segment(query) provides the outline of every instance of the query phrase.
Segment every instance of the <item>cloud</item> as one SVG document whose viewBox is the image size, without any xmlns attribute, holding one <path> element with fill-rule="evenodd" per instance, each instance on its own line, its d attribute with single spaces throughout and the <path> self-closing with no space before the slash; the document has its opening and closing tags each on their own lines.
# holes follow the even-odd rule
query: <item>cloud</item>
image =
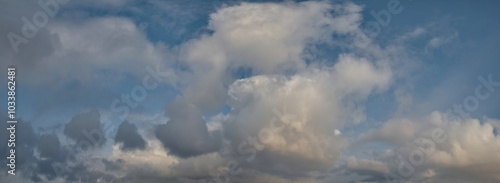
<svg viewBox="0 0 500 183">
<path fill-rule="evenodd" d="M 40 154 L 41 157 L 47 158 L 51 158 L 55 159 L 60 157 L 57 157 L 61 155 L 61 151 L 60 142 L 56 134 L 52 133 L 53 134 L 48 134 L 42 135 L 39 139 L 38 146 L 38 150 Z"/>
<path fill-rule="evenodd" d="M 104 161 L 107 167 L 111 167 L 114 169 L 108 171 L 117 175 L 116 181 L 121 181 L 140 182 L 146 180 L 150 181 L 167 182 L 207 182 L 211 180 L 209 173 L 217 167 L 221 166 L 225 163 L 223 158 L 217 153 L 209 153 L 185 159 L 176 156 L 171 154 L 165 150 L 162 143 L 155 139 L 148 139 L 149 144 L 146 149 L 139 151 L 123 151 L 117 144 L 113 148 L 113 155 Z"/>
<path fill-rule="evenodd" d="M 339 182 L 346 181 L 372 182 L 386 182 L 385 175 L 389 171 L 389 167 L 386 162 L 382 160 L 364 159 L 351 156 L 345 159 L 345 164 L 337 168 L 336 173 L 342 173 L 338 175 L 331 175 L 332 180 L 339 181 Z"/>
<path fill-rule="evenodd" d="M 253 75 L 266 74 L 280 74 L 291 71 L 298 71 L 306 68 L 306 63 L 303 59 L 304 50 L 310 45 L 329 41 L 333 33 L 345 34 L 349 31 L 356 29 L 358 22 L 361 18 L 359 6 L 352 4 L 334 6 L 326 2 L 311 1 L 299 3 L 242 3 L 238 5 L 222 8 L 210 15 L 209 28 L 214 33 L 201 35 L 199 39 L 188 41 L 182 48 L 181 58 L 188 64 L 193 72 L 193 77 L 189 86 L 185 88 L 183 92 L 186 99 L 204 111 L 212 112 L 221 108 L 227 99 L 226 87 L 232 83 L 236 78 L 232 76 L 231 72 L 243 68 L 249 70 Z M 335 17 L 329 14 L 332 9 L 337 13 Z M 200 94 L 200 90 L 205 91 Z"/>
<path fill-rule="evenodd" d="M 82 141 L 87 141 L 91 142 L 93 146 L 99 146 L 103 145 L 106 140 L 104 134 L 100 120 L 100 112 L 96 109 L 91 109 L 90 112 L 79 114 L 74 116 L 69 123 L 66 124 L 64 128 L 64 134 L 74 140 L 78 143 Z"/>
<path fill-rule="evenodd" d="M 50 85 L 57 88 L 71 81 L 77 81 L 85 85 L 93 85 L 106 88 L 122 80 L 125 73 L 141 77 L 145 72 L 141 70 L 149 65 L 154 66 L 167 63 L 169 52 L 164 44 L 160 43 L 156 44 L 149 41 L 142 32 L 130 19 L 114 17 L 80 18 L 77 22 L 55 17 L 47 26 L 40 29 L 40 35 L 32 39 L 25 45 L 21 46 L 23 53 L 9 59 L 5 64 L 11 64 L 15 61 L 17 66 L 28 70 L 19 73 L 21 78 L 31 78 L 24 79 L 25 83 L 34 86 L 45 86 Z M 44 48 L 44 52 L 25 50 L 31 47 Z M 91 82 L 97 80 L 103 81 L 101 83 Z M 31 77 L 35 75 L 39 77 Z"/>
<path fill-rule="evenodd" d="M 40 63 L 44 63 L 45 66 L 52 66 L 59 71 L 51 75 L 47 75 L 48 78 L 41 78 L 55 81 L 59 81 L 50 77 L 66 77 L 67 80 L 75 79 L 85 84 L 100 79 L 109 83 L 117 82 L 123 79 L 123 74 L 131 74 L 142 78 L 142 69 L 149 65 L 155 66 L 164 62 L 164 52 L 166 48 L 162 43 L 156 44 L 150 42 L 133 22 L 128 19 L 115 17 L 99 18 L 83 20 L 79 24 L 62 21 L 55 24 L 49 28 L 54 40 L 56 48 L 51 57 L 44 59 L 40 59 Z M 37 72 L 45 71 L 45 67 L 36 69 Z M 44 83 L 44 81 L 34 80 L 39 84 Z M 106 77 L 106 81 L 101 79 Z"/>
<path fill-rule="evenodd" d="M 124 121 L 118 128 L 117 133 L 115 137 L 115 142 L 118 143 L 123 143 L 122 147 L 121 145 L 122 150 L 124 150 L 145 149 L 145 148 L 147 144 L 146 142 L 138 132 L 137 127 L 133 124 L 128 123 L 130 122 Z"/>
<path fill-rule="evenodd" d="M 258 136 L 265 149 L 261 150 L 255 164 L 263 164 L 258 169 L 271 169 L 270 171 L 284 170 L 292 172 L 306 172 L 316 170 L 323 170 L 330 166 L 338 160 L 342 149 L 346 146 L 346 141 L 340 136 L 335 134 L 335 129 L 341 128 L 345 125 L 358 123 L 364 120 L 363 108 L 353 107 L 354 102 L 364 100 L 374 89 L 386 87 L 389 81 L 390 72 L 385 72 L 378 69 L 366 60 L 357 58 L 353 56 L 340 56 L 338 63 L 331 68 L 322 70 L 311 69 L 311 71 L 295 75 L 289 78 L 277 75 L 262 75 L 236 81 L 229 87 L 229 96 L 233 99 L 230 103 L 232 110 L 224 127 L 226 138 L 231 140 L 235 148 L 248 137 Z M 276 125 L 276 118 L 282 118 L 272 111 L 286 110 L 287 114 L 295 115 L 295 118 L 287 122 L 280 122 Z M 270 129 L 274 131 L 267 140 L 263 137 L 259 136 L 263 129 Z M 354 68 L 359 68 L 366 71 L 358 77 L 348 71 Z M 274 165 L 264 163 L 272 158 Z M 278 126 L 275 130 L 272 126 Z"/>
<path fill-rule="evenodd" d="M 481 121 L 474 119 L 468 119 L 461 121 L 459 125 L 454 127 L 447 121 L 448 128 L 445 128 L 449 138 L 445 143 L 439 144 L 436 148 L 436 152 L 429 157 L 429 162 L 436 172 L 438 178 L 443 178 L 454 177 L 457 179 L 473 181 L 476 180 L 488 182 L 489 181 L 500 181 L 500 170 L 498 170 L 497 165 L 500 164 L 500 155 L 496 152 L 500 152 L 500 137 L 493 132 L 500 129 L 493 127 L 489 120 Z"/>
<path fill-rule="evenodd" d="M 401 145 L 415 138 L 416 133 L 416 129 L 413 123 L 407 119 L 393 119 L 384 123 L 381 128 L 371 130 L 364 134 L 359 137 L 359 141 L 364 142 L 370 142 L 377 141 L 388 142 L 395 145 Z"/>
<path fill-rule="evenodd" d="M 312 178 L 299 178 L 292 180 L 285 178 L 268 174 L 260 173 L 255 173 L 245 176 L 236 177 L 232 179 L 231 180 L 238 183 L 243 183 L 262 182 L 283 183 L 319 183 L 322 181 L 315 180 Z"/>
<path fill-rule="evenodd" d="M 216 136 L 212 136 L 208 131 L 205 120 L 204 120 L 199 112 L 194 105 L 188 103 L 184 100 L 180 98 L 177 98 L 168 105 L 167 114 L 170 119 L 166 124 L 158 125 L 155 131 L 155 135 L 162 143 L 165 148 L 168 149 L 171 154 L 184 158 L 195 156 L 216 151 L 219 147 L 221 142 Z"/>
<path fill-rule="evenodd" d="M 24 70 L 16 74 L 16 79 L 23 81 L 23 85 L 30 88 L 26 96 L 32 96 L 31 92 L 37 93 L 38 97 L 32 98 L 30 105 L 26 105 L 28 110 L 37 110 L 39 116 L 55 116 L 61 106 L 70 108 L 77 107 L 85 108 L 102 106 L 106 102 L 110 102 L 122 92 L 124 85 L 130 85 L 142 82 L 142 78 L 148 74 L 145 68 L 149 66 L 154 69 L 158 65 L 161 71 L 166 71 L 165 66 L 173 63 L 175 59 L 169 46 L 160 41 L 154 42 L 147 37 L 144 30 L 131 19 L 123 16 L 90 16 L 85 13 L 94 6 L 80 9 L 74 7 L 83 4 L 73 1 L 59 6 L 59 13 L 54 17 L 49 18 L 48 25 L 40 27 L 35 37 L 31 38 L 28 43 L 19 46 L 19 53 L 15 54 L 6 35 L 11 32 L 21 35 L 23 24 L 21 17 L 26 16 L 31 22 L 33 13 L 44 11 L 35 1 L 17 1 L 8 3 L 1 7 L 2 16 L 0 22 L 5 29 L 0 29 L 0 34 L 5 35 L 0 38 L 1 58 L 0 66 L 4 68 L 13 65 Z M 168 78 L 174 82 L 175 78 L 173 73 Z M 5 74 L 6 70 L 1 70 L 0 74 Z M 166 81 L 160 85 L 170 82 Z"/>
<path fill-rule="evenodd" d="M 187 80 L 187 86 L 182 92 L 185 99 L 201 112 L 210 114 L 228 104 L 232 109 L 222 123 L 222 128 L 224 132 L 225 148 L 233 149 L 231 157 L 238 160 L 242 166 L 275 175 L 304 176 L 309 172 L 323 170 L 331 166 L 339 159 L 342 150 L 349 143 L 334 131 L 348 124 L 355 124 L 364 121 L 364 108 L 358 104 L 364 102 L 371 93 L 385 91 L 391 82 L 392 72 L 390 67 L 379 58 L 375 59 L 373 53 L 362 50 L 363 54 L 347 53 L 331 60 L 333 66 L 320 68 L 318 64 L 307 64 L 304 51 L 315 44 L 332 44 L 332 36 L 352 36 L 353 32 L 360 31 L 358 26 L 361 20 L 361 7 L 351 3 L 337 4 L 315 1 L 298 3 L 245 3 L 220 9 L 215 13 L 211 14 L 208 28 L 213 32 L 187 42 L 182 48 L 182 60 L 189 65 L 192 74 Z M 286 113 L 298 117 L 285 125 L 283 130 L 275 131 L 265 144 L 265 149 L 256 148 L 257 158 L 249 163 L 235 150 L 250 137 L 258 137 L 263 129 L 268 129 L 270 125 L 277 117 L 274 111 L 281 111 L 286 109 Z M 238 75 L 241 70 L 249 71 L 243 77 Z M 164 134 L 168 134 L 167 129 L 174 128 L 165 126 Z M 200 129 L 207 126 L 200 123 Z M 165 138 L 158 138 L 165 144 Z M 247 141 L 248 148 L 252 146 Z M 174 146 L 172 141 L 169 146 Z M 273 164 L 268 164 L 271 159 Z M 385 52 L 379 49 L 379 53 Z"/>
<path fill-rule="evenodd" d="M 164 19 L 160 26 L 165 28 L 197 22 L 204 9 L 193 13 L 177 6 L 198 3 L 193 1 L 165 2 L 153 1 L 142 7 L 127 1 L 114 1 L 92 2 L 89 6 L 78 3 L 71 4 L 63 16 L 55 18 L 22 48 L 22 54 L 15 56 L 7 51 L 11 46 L 0 40 L 0 52 L 7 61 L 0 64 L 4 66 L 15 62 L 24 69 L 18 76 L 24 85 L 35 88 L 51 88 L 65 94 L 57 97 L 58 101 L 76 105 L 72 98 L 83 100 L 109 97 L 99 91 L 120 91 L 144 75 L 143 67 L 159 65 L 170 73 L 169 83 L 177 95 L 175 99 L 168 98 L 166 113 L 147 114 L 146 110 L 135 113 L 128 119 L 135 122 L 112 123 L 110 129 L 117 129 L 115 137 L 106 137 L 100 120 L 101 112 L 96 109 L 76 115 L 59 129 L 49 130 L 46 126 L 37 132 L 28 122 L 20 122 L 19 140 L 23 143 L 19 148 L 19 172 L 25 179 L 1 176 L 0 181 L 39 182 L 213 182 L 214 171 L 225 173 L 232 168 L 228 164 L 237 163 L 240 173 L 226 177 L 232 182 L 384 182 L 384 173 L 397 171 L 400 164 L 394 159 L 410 157 L 422 138 L 432 139 L 434 129 L 441 129 L 446 136 L 446 141 L 436 142 L 432 155 L 426 155 L 425 160 L 406 181 L 435 182 L 478 181 L 491 182 L 500 181 L 496 166 L 500 163 L 499 119 L 468 119 L 450 120 L 439 111 L 420 118 L 412 108 L 419 100 L 408 92 L 413 86 L 400 86 L 400 82 L 410 81 L 415 68 L 423 64 L 412 59 L 413 49 L 408 49 L 406 43 L 418 39 L 427 39 L 421 46 L 432 50 L 457 41 L 458 33 L 437 36 L 431 25 L 414 29 L 392 41 L 379 46 L 376 39 L 367 38 L 365 47 L 358 47 L 355 38 L 364 32 L 359 26 L 363 23 L 362 6 L 347 2 L 338 4 L 324 1 L 265 3 L 237 3 L 221 7 L 208 16 L 208 24 L 197 33 L 156 32 L 139 18 L 135 19 L 111 15 L 101 16 L 85 9 L 119 11 L 125 7 L 126 13 L 148 15 L 151 5 L 174 13 L 152 13 L 155 20 Z M 394 116 L 375 127 L 371 124 L 359 124 L 374 121 L 365 111 L 368 102 L 377 108 L 386 107 L 371 98 L 388 91 L 395 94 L 395 98 L 376 98 L 384 101 L 394 99 L 398 106 Z M 59 177 L 53 170 L 53 163 L 66 164 L 66 154 L 73 155 L 78 143 L 88 141 L 99 147 L 97 151 L 79 152 L 86 159 Z M 173 47 L 160 41 L 154 42 L 150 34 L 182 35 L 182 40 L 192 34 L 192 39 Z M 16 21 L 23 13 L 0 7 L 15 17 L 0 18 L 2 25 L 21 27 Z M 351 153 L 358 148 L 375 144 L 372 153 Z M 23 6 L 36 12 L 37 8 L 22 1 L 13 3 L 16 10 Z M 330 52 L 343 42 L 348 45 L 348 50 Z M 165 14 L 184 15 L 180 18 L 165 17 Z M 0 135 L 0 141 L 5 141 L 7 135 Z M 148 107 L 159 104 L 144 104 Z M 176 30 L 186 31 L 180 26 Z M 105 139 L 114 138 L 114 142 Z"/>
<path fill-rule="evenodd" d="M 500 151 L 500 137 L 493 131 L 498 130 L 492 125 L 498 120 L 492 119 L 487 119 L 483 121 L 475 119 L 457 119 L 451 120 L 443 113 L 436 111 L 427 116 L 416 119 L 403 119 L 391 120 L 379 129 L 371 131 L 361 136 L 361 140 L 371 142 L 378 141 L 387 142 L 394 145 L 398 148 L 395 154 L 391 158 L 382 160 L 390 166 L 391 173 L 416 181 L 434 181 L 438 180 L 448 182 L 459 181 L 475 181 L 492 182 L 500 180 L 499 173 L 495 167 L 500 163 L 500 158 L 496 152 Z M 403 174 L 398 174 L 398 166 L 401 166 L 401 160 L 396 164 L 392 163 L 394 159 L 398 159 L 398 155 L 405 158 L 407 167 L 409 165 L 413 170 L 410 176 Z M 410 163 L 410 157 L 419 152 L 423 152 L 419 155 L 422 159 L 412 160 L 415 162 L 426 162 L 424 163 Z M 407 130 L 411 130 L 411 133 L 400 133 Z M 427 145 L 423 146 L 424 141 Z M 393 139 L 402 139 L 397 141 Z"/>
<path fill-rule="evenodd" d="M 361 159 L 359 159 L 355 157 L 348 157 L 346 161 L 346 166 L 348 169 L 355 170 L 363 170 L 379 172 L 386 172 L 389 170 L 388 169 L 387 165 L 382 162 L 373 160 Z"/>
<path fill-rule="evenodd" d="M 108 161 L 115 162 L 115 171 L 111 171 L 119 174 L 121 178 L 126 177 L 132 177 L 142 175 L 141 177 L 167 177 L 173 173 L 170 167 L 174 165 L 179 163 L 179 159 L 173 155 L 169 155 L 164 149 L 161 143 L 157 140 L 148 140 L 148 145 L 145 150 L 131 151 L 122 151 L 119 145 L 114 145 L 112 151 L 112 155 L 106 159 Z M 123 171 L 125 174 L 124 176 Z"/>
<path fill-rule="evenodd" d="M 452 34 L 440 37 L 435 37 L 431 39 L 430 40 L 427 45 L 427 47 L 431 49 L 435 49 L 443 46 L 444 45 L 456 40 L 458 37 L 458 33 L 456 32 L 452 33 Z"/>
</svg>

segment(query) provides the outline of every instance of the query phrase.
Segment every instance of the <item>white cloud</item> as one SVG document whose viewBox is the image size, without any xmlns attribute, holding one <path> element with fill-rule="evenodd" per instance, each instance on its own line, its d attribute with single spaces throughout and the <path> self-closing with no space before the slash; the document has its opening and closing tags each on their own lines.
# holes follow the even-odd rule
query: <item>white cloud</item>
<svg viewBox="0 0 500 183">
<path fill-rule="evenodd" d="M 458 33 L 456 32 L 451 34 L 439 37 L 435 37 L 430 40 L 427 45 L 427 47 L 432 48 L 438 48 L 455 40 L 458 38 Z"/>
<path fill-rule="evenodd" d="M 183 92 L 184 98 L 196 106 L 203 112 L 210 113 L 221 109 L 224 104 L 230 104 L 231 110 L 224 119 L 220 128 L 224 130 L 225 138 L 231 149 L 235 149 L 250 136 L 258 137 L 262 130 L 269 128 L 275 115 L 273 110 L 283 111 L 296 117 L 280 131 L 275 131 L 273 136 L 266 141 L 264 150 L 259 149 L 259 154 L 254 162 L 241 164 L 243 166 L 252 167 L 263 172 L 275 172 L 272 174 L 304 174 L 311 171 L 326 169 L 338 160 L 342 149 L 348 145 L 338 129 L 347 124 L 355 124 L 365 120 L 363 103 L 372 93 L 386 90 L 391 83 L 392 72 L 388 62 L 389 58 L 383 49 L 373 45 L 373 50 L 361 50 L 361 54 L 344 54 L 338 57 L 332 67 L 323 67 L 319 70 L 315 64 L 307 66 L 303 56 L 304 49 L 313 44 L 326 43 L 331 44 L 333 35 L 350 36 L 359 29 L 361 7 L 350 3 L 344 4 L 330 4 L 326 2 L 313 1 L 300 3 L 243 3 L 236 6 L 223 8 L 212 14 L 208 27 L 214 33 L 203 35 L 184 44 L 182 48 L 182 60 L 189 65 L 192 74 L 183 81 L 187 86 Z M 251 69 L 251 77 L 236 80 L 232 72 L 242 67 Z M 274 166 L 266 165 L 266 159 L 273 159 Z M 294 75 L 286 75 L 288 71 L 293 71 Z M 234 159 L 245 159 L 234 155 Z"/>
<path fill-rule="evenodd" d="M 339 56 L 339 61 L 332 68 L 323 70 L 311 69 L 306 72 L 288 78 L 280 75 L 261 75 L 235 81 L 229 88 L 229 95 L 233 99 L 230 103 L 233 112 L 229 114 L 229 119 L 224 128 L 228 137 L 236 145 L 248 136 L 260 134 L 260 130 L 271 127 L 273 116 L 273 109 L 286 109 L 286 113 L 295 115 L 295 118 L 288 123 L 284 124 L 285 128 L 275 132 L 273 137 L 266 141 L 266 147 L 265 156 L 274 159 L 276 166 L 281 164 L 288 166 L 301 164 L 301 171 L 322 170 L 330 166 L 339 158 L 340 152 L 346 145 L 346 141 L 334 132 L 336 128 L 340 128 L 347 124 L 360 123 L 364 118 L 363 108 L 352 104 L 358 101 L 363 101 L 374 90 L 387 87 L 390 80 L 390 72 L 385 72 L 377 68 L 366 59 L 360 59 L 350 55 Z M 363 71 L 359 74 L 352 74 L 357 67 Z"/>
<path fill-rule="evenodd" d="M 155 140 L 148 140 L 148 145 L 145 151 L 122 151 L 118 144 L 113 146 L 112 156 L 108 159 L 113 161 L 122 160 L 125 162 L 123 167 L 126 172 L 131 172 L 136 171 L 139 169 L 150 171 L 151 174 L 156 174 L 159 176 L 169 176 L 173 173 L 171 169 L 172 166 L 179 163 L 179 161 L 176 157 L 169 155 L 163 148 L 160 141 Z"/>
<path fill-rule="evenodd" d="M 446 132 L 449 136 L 449 140 L 444 143 L 437 146 L 437 150 L 429 159 L 431 166 L 435 166 L 439 168 L 436 172 L 443 177 L 455 177 L 467 180 L 496 181 L 500 181 L 500 170 L 497 168 L 500 163 L 500 137 L 494 133 L 494 128 L 489 120 L 483 122 L 473 119 L 466 120 L 463 120 L 457 127 L 451 127 L 448 121 Z"/>
<path fill-rule="evenodd" d="M 363 159 L 359 159 L 355 157 L 350 157 L 346 159 L 346 166 L 348 169 L 355 170 L 365 170 L 379 172 L 386 172 L 389 170 L 386 164 L 382 162 L 374 160 Z"/>
<path fill-rule="evenodd" d="M 51 48 L 42 53 L 36 52 L 24 52 L 18 57 L 16 57 L 16 65 L 25 69 L 25 72 L 19 73 L 25 84 L 56 88 L 73 81 L 86 85 L 92 85 L 105 88 L 113 87 L 128 74 L 142 78 L 146 73 L 145 68 L 148 66 L 154 67 L 159 64 L 163 66 L 172 61 L 170 52 L 166 45 L 159 43 L 153 43 L 148 40 L 140 29 L 130 20 L 125 18 L 111 17 L 99 18 L 93 18 L 83 19 L 76 21 L 69 21 L 62 19 L 54 19 L 48 26 L 41 30 L 47 32 L 43 39 L 33 39 L 25 45 L 28 49 L 31 45 Z"/>
<path fill-rule="evenodd" d="M 460 119 L 456 121 L 451 121 L 442 113 L 437 111 L 425 117 L 418 119 L 394 119 L 387 122 L 379 129 L 371 131 L 360 137 L 361 141 L 383 141 L 391 143 L 400 148 L 394 156 L 395 157 L 384 160 L 389 164 L 400 155 L 409 162 L 410 154 L 415 152 L 425 146 L 419 145 L 421 139 L 427 139 L 431 146 L 426 146 L 425 153 L 423 157 L 423 164 L 411 164 L 415 171 L 410 178 L 412 180 L 426 180 L 433 181 L 438 180 L 447 182 L 460 181 L 475 181 L 494 182 L 500 180 L 499 171 L 496 165 L 500 164 L 500 157 L 497 152 L 500 152 L 500 137 L 494 131 L 495 127 L 492 125 L 498 120 L 488 119 L 482 121 L 475 119 Z M 398 164 L 390 170 L 397 174 Z M 442 134 L 440 140 L 434 138 L 436 134 Z"/>
<path fill-rule="evenodd" d="M 209 35 L 203 35 L 198 39 L 189 41 L 183 48 L 183 57 L 190 66 L 194 73 L 193 80 L 184 92 L 185 96 L 204 111 L 221 108 L 227 98 L 225 89 L 234 79 L 229 72 L 236 70 L 242 67 L 250 68 L 253 75 L 264 74 L 280 74 L 292 70 L 299 71 L 306 68 L 302 53 L 308 45 L 328 41 L 333 33 L 344 34 L 357 28 L 358 21 L 362 18 L 359 13 L 361 8 L 355 4 L 339 5 L 332 5 L 327 2 L 316 2 L 290 3 L 245 3 L 235 6 L 223 8 L 212 14 L 208 28 L 214 32 Z M 327 12 L 333 9 L 338 11 L 338 15 L 334 17 Z M 204 93 L 198 93 L 201 89 Z"/>
</svg>

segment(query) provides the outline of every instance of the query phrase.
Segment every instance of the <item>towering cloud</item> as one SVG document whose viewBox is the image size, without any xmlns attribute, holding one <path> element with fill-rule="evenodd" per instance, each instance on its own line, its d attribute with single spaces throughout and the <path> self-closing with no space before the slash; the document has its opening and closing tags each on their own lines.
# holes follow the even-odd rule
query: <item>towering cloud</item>
<svg viewBox="0 0 500 183">
<path fill-rule="evenodd" d="M 253 75 L 266 74 L 281 74 L 300 71 L 306 68 L 305 55 L 306 49 L 317 44 L 330 42 L 333 33 L 346 34 L 356 29 L 362 15 L 358 13 L 362 8 L 350 3 L 343 5 L 333 5 L 323 2 L 311 2 L 293 3 L 242 3 L 238 5 L 221 9 L 210 15 L 209 29 L 214 33 L 207 35 L 203 35 L 198 39 L 191 40 L 182 47 L 186 52 L 182 56 L 194 72 L 193 80 L 184 91 L 186 99 L 199 107 L 203 111 L 213 111 L 221 108 L 227 99 L 226 87 L 234 81 L 235 76 L 230 73 L 246 67 Z M 328 13 L 333 10 L 337 13 L 335 17 Z"/>
</svg>

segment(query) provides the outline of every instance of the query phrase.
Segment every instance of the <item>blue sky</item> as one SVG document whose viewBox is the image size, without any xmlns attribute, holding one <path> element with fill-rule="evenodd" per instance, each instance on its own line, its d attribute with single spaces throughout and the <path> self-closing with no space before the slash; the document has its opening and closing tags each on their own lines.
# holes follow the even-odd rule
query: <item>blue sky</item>
<svg viewBox="0 0 500 183">
<path fill-rule="evenodd" d="M 18 133 L 20 144 L 27 143 L 18 150 L 18 176 L 1 175 L 0 180 L 15 182 L 216 182 L 336 182 L 364 181 L 387 182 L 385 175 L 392 174 L 410 182 L 452 182 L 463 181 L 488 182 L 500 180 L 494 168 L 500 164 L 498 130 L 500 126 L 498 74 L 500 54 L 497 50 L 500 45 L 498 2 L 400 0 L 374 1 L 291 1 L 168 0 L 134 1 L 130 0 L 88 1 L 47 1 L 58 4 L 53 16 L 47 16 L 47 25 L 39 26 L 34 36 L 25 36 L 23 17 L 34 23 L 33 14 L 47 11 L 35 2 L 1 0 L 0 5 L 0 35 L 1 74 L 6 76 L 6 67 L 12 65 L 17 68 L 17 115 L 27 130 Z M 415 141 L 419 139 L 431 139 L 435 146 L 430 153 L 425 151 L 425 163 L 414 163 L 408 158 L 423 150 Z M 399 169 L 403 165 L 393 162 L 401 156 L 415 169 L 409 175 Z M 82 134 L 84 130 L 102 133 L 102 142 L 96 143 Z M 12 33 L 24 37 L 28 42 L 16 46 L 12 44 Z M 436 141 L 432 136 L 437 128 L 447 135 L 447 141 Z M 81 159 L 74 166 L 65 158 L 68 154 L 77 156 Z M 90 140 L 93 148 L 82 151 L 80 145 Z M 457 112 L 457 104 L 469 115 L 464 117 Z M 54 165 L 64 165 L 63 174 L 55 171 Z M 247 141 L 253 136 L 264 148 Z M 6 104 L 2 104 L 1 119 L 6 115 Z M 7 153 L 7 148 L 2 142 L 2 153 Z M 232 164 L 241 171 L 231 172 Z M 6 93 L 7 89 L 1 86 L 0 93 Z M 275 119 L 283 128 L 275 127 Z M 8 138 L 3 134 L 0 140 Z"/>
</svg>

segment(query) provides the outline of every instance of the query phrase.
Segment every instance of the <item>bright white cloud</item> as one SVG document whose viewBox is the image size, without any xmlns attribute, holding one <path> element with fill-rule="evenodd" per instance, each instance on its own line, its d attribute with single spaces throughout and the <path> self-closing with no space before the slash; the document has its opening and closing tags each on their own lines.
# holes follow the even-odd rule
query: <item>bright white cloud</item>
<svg viewBox="0 0 500 183">
<path fill-rule="evenodd" d="M 363 135 L 360 140 L 370 142 L 379 141 L 391 143 L 399 147 L 396 153 L 393 157 L 385 160 L 388 165 L 393 165 L 391 172 L 403 177 L 411 176 L 409 178 L 416 181 L 426 180 L 431 181 L 435 180 L 452 181 L 458 180 L 469 181 L 477 181 L 494 182 L 500 180 L 499 173 L 497 166 L 500 162 L 500 156 L 497 155 L 500 150 L 500 137 L 493 131 L 496 129 L 493 125 L 497 120 L 489 119 L 482 121 L 475 119 L 460 119 L 453 121 L 449 119 L 442 113 L 437 111 L 425 117 L 418 119 L 393 119 L 386 123 L 379 129 L 371 131 Z M 413 171 L 406 171 L 409 173 L 398 174 L 399 168 L 403 163 L 393 164 L 394 160 L 398 159 L 398 155 L 406 159 L 406 165 L 412 166 Z M 417 158 L 410 160 L 412 156 L 417 157 L 416 153 L 420 153 L 421 159 Z"/>
<path fill-rule="evenodd" d="M 231 72 L 243 67 L 251 69 L 252 74 L 281 74 L 287 71 L 299 71 L 305 69 L 306 65 L 302 55 L 305 48 L 310 44 L 316 44 L 330 40 L 333 33 L 345 34 L 349 31 L 356 29 L 361 17 L 359 13 L 361 8 L 355 4 L 339 5 L 334 5 L 324 2 L 305 2 L 301 3 L 246 3 L 221 9 L 211 15 L 208 28 L 214 32 L 208 35 L 203 35 L 198 39 L 189 41 L 183 48 L 185 61 L 190 65 L 194 73 L 193 80 L 184 92 L 185 96 L 204 111 L 210 111 L 221 108 L 227 98 L 225 89 L 234 79 Z M 338 11 L 338 15 L 334 17 L 327 12 L 333 10 Z M 205 92 L 200 93 L 201 89 Z"/>
</svg>

